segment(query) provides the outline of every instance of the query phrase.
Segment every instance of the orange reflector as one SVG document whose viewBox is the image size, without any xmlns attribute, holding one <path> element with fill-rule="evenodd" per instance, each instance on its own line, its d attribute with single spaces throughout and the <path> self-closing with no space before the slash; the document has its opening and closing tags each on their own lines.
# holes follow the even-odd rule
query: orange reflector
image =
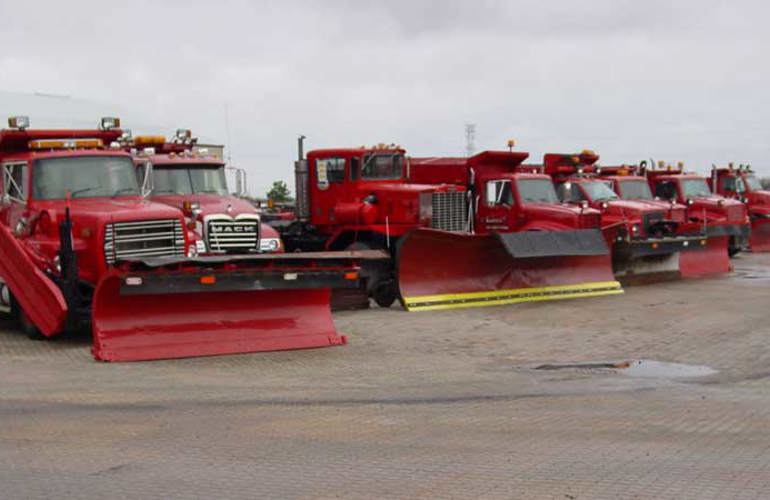
<svg viewBox="0 0 770 500">
<path fill-rule="evenodd" d="M 200 283 L 204 285 L 212 285 L 216 283 L 216 277 L 213 275 L 209 275 L 207 276 L 202 276 L 200 279 Z"/>
<path fill-rule="evenodd" d="M 653 249 L 657 249 L 658 247 L 658 243 L 653 243 L 652 246 Z"/>
<path fill-rule="evenodd" d="M 707 242 L 706 240 L 701 240 L 700 243 L 703 246 L 705 246 Z"/>
<path fill-rule="evenodd" d="M 356 271 L 352 271 L 350 272 L 346 272 L 344 276 L 345 279 L 348 280 L 357 280 L 359 276 L 359 273 Z"/>
<path fill-rule="evenodd" d="M 197 222 L 193 220 L 189 220 L 187 223 L 187 225 L 188 229 L 193 230 L 195 230 L 197 226 L 196 223 Z"/>
<path fill-rule="evenodd" d="M 134 145 L 139 146 L 145 146 L 162 145 L 166 143 L 166 139 L 165 136 L 159 135 L 142 135 L 134 137 Z"/>
<path fill-rule="evenodd" d="M 59 149 L 92 148 L 99 148 L 103 146 L 103 143 L 101 139 L 94 138 L 92 139 L 42 139 L 29 141 L 28 145 L 30 149 L 36 150 Z"/>
</svg>

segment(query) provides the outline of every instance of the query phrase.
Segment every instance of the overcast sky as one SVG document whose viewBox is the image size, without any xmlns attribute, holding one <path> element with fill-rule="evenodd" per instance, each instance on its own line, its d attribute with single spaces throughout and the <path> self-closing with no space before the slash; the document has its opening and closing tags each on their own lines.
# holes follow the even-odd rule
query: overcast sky
<svg viewBox="0 0 770 500">
<path fill-rule="evenodd" d="M 606 165 L 649 158 L 685 161 L 690 168 L 706 171 L 713 162 L 748 162 L 770 176 L 770 32 L 770 5 L 761 1 L 628 1 L 624 0 L 468 2 L 368 1 L 269 2 L 245 1 L 18 2 L 0 1 L 0 114 L 31 114 L 35 126 L 81 124 L 85 116 L 119 113 L 133 132 L 169 132 L 179 127 L 190 127 L 205 140 L 229 144 L 233 163 L 248 169 L 251 192 L 262 195 L 272 180 L 285 179 L 291 185 L 297 133 L 307 134 L 309 148 L 397 142 L 415 156 L 464 154 L 464 123 L 476 123 L 476 149 L 503 149 L 508 138 L 537 159 L 544 153 L 594 149 Z M 69 99 L 23 95 L 36 93 L 55 94 Z"/>
</svg>

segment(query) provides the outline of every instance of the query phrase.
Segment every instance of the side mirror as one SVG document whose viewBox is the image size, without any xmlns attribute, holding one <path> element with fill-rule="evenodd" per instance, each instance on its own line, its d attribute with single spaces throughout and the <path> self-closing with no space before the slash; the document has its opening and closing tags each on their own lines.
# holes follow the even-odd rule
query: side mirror
<svg viewBox="0 0 770 500">
<path fill-rule="evenodd" d="M 142 175 L 141 182 L 141 195 L 144 197 L 148 197 L 152 193 L 153 187 L 153 174 L 152 176 L 153 168 L 151 162 L 147 161 L 142 165 L 141 170 Z"/>
<path fill-rule="evenodd" d="M 247 192 L 247 177 L 245 169 L 241 168 L 236 168 L 236 190 L 235 195 L 238 197 L 242 197 L 246 196 Z"/>
</svg>

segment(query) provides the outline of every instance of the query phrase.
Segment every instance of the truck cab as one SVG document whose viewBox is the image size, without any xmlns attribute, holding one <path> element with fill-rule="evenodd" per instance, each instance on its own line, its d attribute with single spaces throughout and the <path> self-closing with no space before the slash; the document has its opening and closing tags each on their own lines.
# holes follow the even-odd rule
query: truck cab
<svg viewBox="0 0 770 500">
<path fill-rule="evenodd" d="M 139 136 L 129 142 L 129 149 L 132 153 L 138 176 L 151 200 L 177 208 L 184 213 L 187 226 L 192 232 L 197 253 L 203 255 L 230 254 L 244 254 L 266 252 L 283 252 L 283 246 L 278 233 L 270 226 L 262 223 L 255 207 L 248 202 L 229 193 L 227 186 L 224 161 L 205 152 L 194 150 L 195 139 L 188 130 L 180 129 L 172 142 L 167 142 L 164 136 Z"/>
<path fill-rule="evenodd" d="M 708 236 L 729 236 L 728 253 L 732 256 L 738 253 L 748 242 L 750 231 L 749 219 L 746 205 L 740 201 L 713 193 L 706 178 L 697 174 L 684 172 L 682 164 L 676 167 L 659 165 L 659 169 L 645 169 L 645 174 L 653 194 L 659 199 L 671 201 L 687 206 L 687 221 L 699 224 Z"/>
<path fill-rule="evenodd" d="M 310 224 L 317 235 L 314 241 L 306 239 L 298 244 L 335 250 L 347 248 L 355 244 L 371 248 L 392 248 L 395 241 L 412 229 L 423 227 L 452 231 L 467 231 L 467 194 L 464 187 L 446 184 L 432 185 L 417 181 L 411 177 L 411 162 L 404 149 L 394 144 L 381 144 L 374 147 L 323 149 L 308 151 L 307 160 L 298 161 L 297 180 L 297 216 L 300 223 Z"/>
<path fill-rule="evenodd" d="M 177 209 L 145 199 L 138 184 L 131 156 L 122 150 L 105 148 L 123 134 L 119 128 L 103 128 L 96 130 L 35 130 L 27 128 L 28 119 L 19 117 L 10 120 L 11 128 L 0 131 L 0 168 L 2 172 L 0 207 L 0 222 L 8 228 L 40 267 L 55 275 L 61 270 L 61 254 L 60 223 L 67 219 L 71 225 L 72 250 L 77 260 L 77 272 L 82 294 L 88 295 L 93 287 L 110 268 L 120 260 L 170 256 L 183 257 L 189 255 L 190 247 L 182 213 Z"/>
<path fill-rule="evenodd" d="M 722 196 L 740 201 L 746 204 L 751 224 L 750 246 L 752 251 L 770 251 L 770 190 L 763 189 L 762 185 L 749 165 L 740 165 L 736 168 L 731 163 L 728 167 L 718 168 L 713 166 L 709 180 L 712 190 Z"/>
</svg>

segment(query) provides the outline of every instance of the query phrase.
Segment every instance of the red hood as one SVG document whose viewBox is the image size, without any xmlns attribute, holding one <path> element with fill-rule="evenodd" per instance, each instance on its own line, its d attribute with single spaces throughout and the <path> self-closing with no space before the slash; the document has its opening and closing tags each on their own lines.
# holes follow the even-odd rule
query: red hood
<svg viewBox="0 0 770 500">
<path fill-rule="evenodd" d="M 530 219 L 538 221 L 548 221 L 563 226 L 574 228 L 594 227 L 598 225 L 600 216 L 600 212 L 592 208 L 582 208 L 578 206 L 568 204 L 548 203 L 527 203 L 522 206 L 523 211 Z"/>
<path fill-rule="evenodd" d="M 660 202 L 644 200 L 633 200 L 620 199 L 616 200 L 611 200 L 607 201 L 607 212 L 619 215 L 634 216 L 641 218 L 642 214 L 667 212 L 670 204 L 664 202 L 666 206 L 661 206 Z"/>
<path fill-rule="evenodd" d="M 714 195 L 707 197 L 694 198 L 693 202 L 688 211 L 691 218 L 702 218 L 704 210 L 707 219 L 717 221 L 724 221 L 732 223 L 744 223 L 747 215 L 746 205 L 740 201 L 723 197 L 719 195 Z"/>
<path fill-rule="evenodd" d="M 85 198 L 70 200 L 70 214 L 74 223 L 83 222 L 104 224 L 111 222 L 157 219 L 175 219 L 183 217 L 181 212 L 175 208 L 139 197 L 120 197 L 116 198 Z M 53 220 L 59 221 L 64 216 L 65 204 L 64 200 L 51 200 L 49 201 L 36 201 L 36 206 L 47 211 Z"/>
<path fill-rule="evenodd" d="M 233 216 L 244 214 L 257 214 L 256 209 L 249 203 L 236 197 L 228 195 L 202 194 L 178 195 L 170 194 L 152 195 L 151 200 L 181 209 L 185 201 L 199 204 L 202 218 L 213 214 L 225 214 Z"/>
</svg>

